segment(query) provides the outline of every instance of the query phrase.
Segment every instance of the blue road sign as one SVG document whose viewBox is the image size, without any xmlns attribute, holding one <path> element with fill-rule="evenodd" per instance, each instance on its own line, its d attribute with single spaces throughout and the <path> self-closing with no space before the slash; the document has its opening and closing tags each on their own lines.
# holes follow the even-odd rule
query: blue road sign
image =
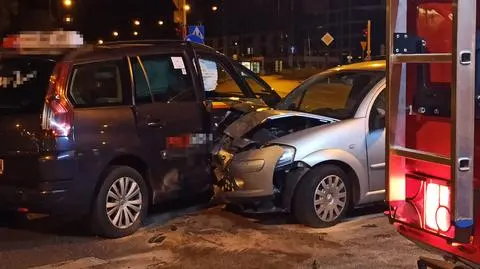
<svg viewBox="0 0 480 269">
<path fill-rule="evenodd" d="M 296 52 L 296 47 L 294 46 L 290 46 L 290 52 L 291 54 L 295 54 Z"/>
<path fill-rule="evenodd" d="M 197 43 L 204 44 L 205 31 L 205 27 L 202 25 L 198 25 L 200 26 L 189 26 L 188 29 L 188 34 L 186 38 L 187 41 L 189 41 Z"/>
</svg>

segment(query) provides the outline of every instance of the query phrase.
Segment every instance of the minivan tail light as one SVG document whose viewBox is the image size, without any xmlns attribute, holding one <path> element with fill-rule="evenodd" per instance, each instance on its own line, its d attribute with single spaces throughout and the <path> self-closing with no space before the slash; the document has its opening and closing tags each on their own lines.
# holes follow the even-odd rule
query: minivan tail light
<svg viewBox="0 0 480 269">
<path fill-rule="evenodd" d="M 73 120 L 73 109 L 66 95 L 66 90 L 70 68 L 70 63 L 58 63 L 55 67 L 52 76 L 50 77 L 49 88 L 47 93 L 43 115 L 42 126 L 44 130 L 51 131 L 54 136 L 60 137 L 69 136 L 71 132 Z"/>
</svg>

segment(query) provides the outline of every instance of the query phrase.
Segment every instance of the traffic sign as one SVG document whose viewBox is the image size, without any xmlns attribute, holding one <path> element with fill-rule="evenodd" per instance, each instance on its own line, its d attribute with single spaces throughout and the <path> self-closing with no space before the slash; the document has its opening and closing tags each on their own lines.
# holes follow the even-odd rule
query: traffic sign
<svg viewBox="0 0 480 269">
<path fill-rule="evenodd" d="M 205 31 L 205 27 L 202 25 L 198 25 L 200 26 L 189 26 L 188 29 L 188 33 L 186 39 L 188 41 L 190 41 L 196 43 L 204 44 Z"/>
<path fill-rule="evenodd" d="M 291 54 L 295 54 L 296 52 L 296 47 L 294 46 L 290 46 L 290 52 Z"/>
<path fill-rule="evenodd" d="M 327 32 L 321 39 L 326 46 L 328 46 L 334 41 L 334 37 L 329 33 Z"/>
<path fill-rule="evenodd" d="M 365 51 L 366 50 L 367 42 L 365 41 L 361 41 L 360 43 L 363 51 Z"/>
</svg>

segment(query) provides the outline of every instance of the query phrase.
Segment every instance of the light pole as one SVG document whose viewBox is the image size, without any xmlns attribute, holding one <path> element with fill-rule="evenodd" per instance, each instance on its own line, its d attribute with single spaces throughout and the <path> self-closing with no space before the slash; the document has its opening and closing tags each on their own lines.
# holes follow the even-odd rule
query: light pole
<svg viewBox="0 0 480 269">
<path fill-rule="evenodd" d="M 365 60 L 369 61 L 370 59 L 371 61 L 371 20 L 368 20 L 367 25 L 367 48 Z"/>
<path fill-rule="evenodd" d="M 183 16 L 182 23 L 183 23 L 182 27 L 183 39 L 186 39 L 187 33 L 187 12 L 192 8 L 186 2 L 186 0 L 182 0 L 182 18 Z"/>
</svg>

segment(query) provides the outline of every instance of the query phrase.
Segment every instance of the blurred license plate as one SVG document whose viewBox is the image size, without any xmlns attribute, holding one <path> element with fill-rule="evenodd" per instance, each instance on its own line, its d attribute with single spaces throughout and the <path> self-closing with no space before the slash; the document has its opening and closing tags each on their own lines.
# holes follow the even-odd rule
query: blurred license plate
<svg viewBox="0 0 480 269">
<path fill-rule="evenodd" d="M 0 159 L 0 175 L 3 175 L 4 171 L 4 163 L 3 159 Z"/>
</svg>

